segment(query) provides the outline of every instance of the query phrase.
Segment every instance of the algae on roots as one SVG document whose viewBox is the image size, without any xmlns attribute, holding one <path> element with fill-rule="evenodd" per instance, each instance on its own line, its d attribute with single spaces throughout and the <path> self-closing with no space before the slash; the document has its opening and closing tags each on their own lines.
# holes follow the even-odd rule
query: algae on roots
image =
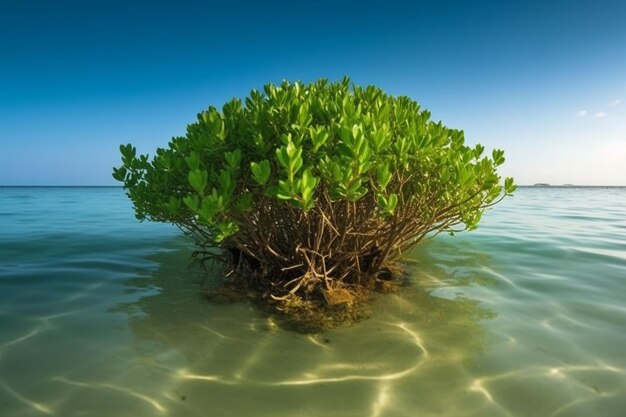
<svg viewBox="0 0 626 417">
<path fill-rule="evenodd" d="M 315 333 L 359 321 L 370 316 L 371 312 L 370 303 L 372 295 L 376 293 L 389 293 L 398 291 L 409 282 L 408 277 L 398 265 L 394 265 L 392 274 L 391 269 L 385 269 L 383 273 L 375 277 L 369 277 L 366 284 L 342 288 L 330 288 L 309 295 L 306 299 L 295 293 L 282 297 L 273 296 L 270 289 L 257 287 L 254 280 L 239 278 L 223 280 L 218 285 L 204 289 L 204 295 L 211 301 L 221 303 L 229 303 L 247 300 L 251 301 L 270 316 L 275 316 L 286 328 L 305 333 Z"/>
</svg>

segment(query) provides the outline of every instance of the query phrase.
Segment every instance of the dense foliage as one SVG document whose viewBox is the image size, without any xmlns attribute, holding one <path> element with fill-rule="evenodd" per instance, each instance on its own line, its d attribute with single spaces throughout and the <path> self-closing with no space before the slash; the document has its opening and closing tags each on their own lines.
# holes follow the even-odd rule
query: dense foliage
<svg viewBox="0 0 626 417">
<path fill-rule="evenodd" d="M 155 156 L 137 155 L 132 144 L 121 146 L 123 166 L 114 169 L 114 178 L 123 182 L 139 219 L 173 223 L 194 237 L 201 249 L 198 254 L 208 257 L 219 257 L 232 267 L 234 280 L 244 280 L 275 300 L 336 305 L 353 303 L 355 290 L 383 277 L 387 265 L 405 254 L 418 243 L 438 233 L 474 229 L 484 210 L 515 190 L 512 178 L 502 182 L 495 169 L 504 162 L 503 151 L 495 150 L 486 157 L 482 145 L 466 146 L 463 132 L 429 120 L 431 115 L 408 97 L 392 97 L 375 86 L 357 87 L 345 79 L 337 84 L 322 80 L 306 85 L 299 82 L 265 86 L 263 92 L 253 90 L 245 100 L 232 99 L 220 111 L 213 106 L 198 115 L 198 121 L 188 126 L 186 136 L 173 138 L 166 149 L 157 149 Z"/>
</svg>

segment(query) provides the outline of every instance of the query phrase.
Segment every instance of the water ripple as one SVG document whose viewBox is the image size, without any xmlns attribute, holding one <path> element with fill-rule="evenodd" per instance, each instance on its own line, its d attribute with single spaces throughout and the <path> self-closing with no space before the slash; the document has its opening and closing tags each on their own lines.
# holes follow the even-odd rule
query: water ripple
<svg viewBox="0 0 626 417">
<path fill-rule="evenodd" d="M 189 263 L 190 243 L 168 226 L 135 222 L 130 205 L 120 189 L 0 189 L 0 415 L 10 417 L 26 415 L 241 416 L 361 416 L 374 417 L 451 416 L 619 416 L 626 407 L 626 307 L 622 298 L 626 291 L 626 189 L 520 189 L 515 197 L 486 213 L 479 229 L 472 233 L 438 237 L 416 250 L 407 263 L 412 283 L 399 293 L 376 297 L 371 318 L 353 326 L 315 335 L 299 335 L 282 329 L 279 318 L 267 316 L 250 303 L 212 304 L 201 297 L 201 287 L 220 274 L 216 270 L 207 275 Z"/>
</svg>

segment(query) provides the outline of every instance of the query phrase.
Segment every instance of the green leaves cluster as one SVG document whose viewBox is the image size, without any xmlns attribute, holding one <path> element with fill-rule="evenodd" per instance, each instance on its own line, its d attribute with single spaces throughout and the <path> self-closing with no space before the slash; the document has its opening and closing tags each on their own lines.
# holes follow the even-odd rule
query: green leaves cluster
<svg viewBox="0 0 626 417">
<path fill-rule="evenodd" d="M 138 155 L 131 144 L 121 146 L 122 166 L 114 168 L 113 177 L 124 184 L 133 203 L 138 218 L 175 223 L 190 230 L 203 229 L 217 245 L 231 238 L 236 238 L 242 224 L 257 206 L 263 204 L 289 205 L 293 210 L 307 211 L 316 209 L 322 194 L 332 201 L 356 202 L 369 198 L 375 205 L 374 215 L 387 223 L 409 215 L 432 221 L 436 231 L 447 230 L 457 223 L 445 221 L 445 214 L 453 215 L 468 229 L 475 228 L 484 209 L 504 195 L 511 194 L 516 188 L 511 178 L 502 181 L 496 170 L 504 161 L 503 151 L 496 150 L 486 157 L 482 145 L 466 146 L 463 132 L 430 120 L 430 114 L 409 98 L 389 96 L 376 86 L 353 86 L 347 78 L 336 84 L 323 79 L 310 84 L 283 82 L 279 85 L 267 84 L 262 91 L 252 90 L 246 99 L 232 99 L 221 110 L 211 107 L 199 114 L 196 122 L 189 125 L 185 136 L 172 138 L 167 148 L 158 148 L 154 156 Z"/>
</svg>

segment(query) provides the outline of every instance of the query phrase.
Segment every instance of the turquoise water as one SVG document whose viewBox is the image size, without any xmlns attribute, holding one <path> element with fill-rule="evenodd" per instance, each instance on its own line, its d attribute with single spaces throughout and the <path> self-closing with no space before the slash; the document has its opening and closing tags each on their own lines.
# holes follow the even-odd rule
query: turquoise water
<svg viewBox="0 0 626 417">
<path fill-rule="evenodd" d="M 286 416 L 477 416 L 626 416 L 626 188 L 523 188 L 485 216 L 478 231 L 451 237 L 441 235 L 414 251 L 408 262 L 413 284 L 400 293 L 376 297 L 371 318 L 353 326 L 314 335 L 294 334 L 246 303 L 212 304 L 202 298 L 199 289 L 213 279 L 189 262 L 191 243 L 172 226 L 135 222 L 130 204 L 120 188 L 0 188 L 0 416 Z"/>
</svg>

